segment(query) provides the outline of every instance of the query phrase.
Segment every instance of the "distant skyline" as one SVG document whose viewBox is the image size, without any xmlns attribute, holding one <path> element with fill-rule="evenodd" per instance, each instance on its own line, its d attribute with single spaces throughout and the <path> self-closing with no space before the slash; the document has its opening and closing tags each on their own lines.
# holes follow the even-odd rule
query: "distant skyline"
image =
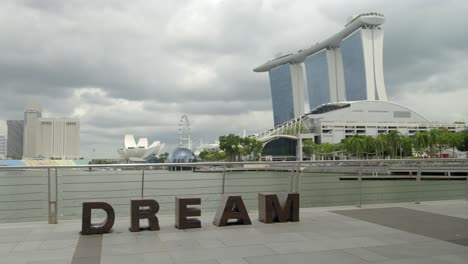
<svg viewBox="0 0 468 264">
<path fill-rule="evenodd" d="M 255 73 L 251 70 L 279 53 L 286 54 L 319 42 L 341 29 L 349 15 L 373 11 L 382 12 L 386 18 L 384 29 L 384 60 L 385 82 L 389 100 L 408 106 L 435 121 L 468 121 L 468 73 L 468 36 L 464 34 L 468 19 L 464 11 L 468 8 L 468 3 L 457 1 L 414 0 L 380 1 L 370 0 L 348 1 L 287 1 L 187 1 L 115 1 L 5 0 L 0 2 L 0 91 L 2 98 L 0 105 L 0 119 L 23 119 L 24 109 L 31 98 L 41 103 L 45 116 L 56 117 L 67 116 L 81 118 L 81 155 L 90 156 L 95 148 L 95 156 L 118 157 L 117 149 L 123 145 L 123 135 L 130 134 L 167 143 L 166 151 L 176 147 L 178 140 L 178 123 L 181 115 L 186 114 L 190 119 L 194 145 L 198 144 L 202 136 L 205 143 L 227 133 L 252 133 L 265 130 L 273 125 L 271 99 L 268 75 Z"/>
</svg>

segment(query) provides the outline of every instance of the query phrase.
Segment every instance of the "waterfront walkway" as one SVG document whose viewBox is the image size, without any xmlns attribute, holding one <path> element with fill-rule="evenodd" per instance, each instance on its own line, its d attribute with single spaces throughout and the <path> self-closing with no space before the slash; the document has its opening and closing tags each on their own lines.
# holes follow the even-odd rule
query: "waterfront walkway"
<svg viewBox="0 0 468 264">
<path fill-rule="evenodd" d="M 217 227 L 212 225 L 213 214 L 202 214 L 202 228 L 182 231 L 175 229 L 173 216 L 159 216 L 161 231 L 147 231 L 132 233 L 128 231 L 129 218 L 117 218 L 112 233 L 103 235 L 80 236 L 81 221 L 62 221 L 55 226 L 44 223 L 28 223 L 0 224 L 0 263 L 14 264 L 19 263 L 70 263 L 74 264 L 123 263 L 201 263 L 205 264 L 218 263 L 228 264 L 251 263 L 258 264 L 289 263 L 387 263 L 467 263 L 468 255 L 468 202 L 463 200 L 455 201 L 426 202 L 421 204 L 391 204 L 367 206 L 363 208 L 350 207 L 302 208 L 300 212 L 301 221 L 297 223 L 286 223 L 264 224 L 257 221 L 257 212 L 251 212 L 250 216 L 253 222 L 251 226 L 239 226 Z"/>
</svg>

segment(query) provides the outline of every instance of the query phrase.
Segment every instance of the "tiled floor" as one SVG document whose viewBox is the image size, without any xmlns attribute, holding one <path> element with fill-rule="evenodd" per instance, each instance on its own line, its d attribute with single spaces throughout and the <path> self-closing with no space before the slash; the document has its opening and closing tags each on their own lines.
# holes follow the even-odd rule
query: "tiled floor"
<svg viewBox="0 0 468 264">
<path fill-rule="evenodd" d="M 339 210 L 360 210 L 355 207 L 331 207 L 327 208 L 301 208 L 301 223 L 264 224 L 256 221 L 257 212 L 250 213 L 253 224 L 249 226 L 238 226 L 218 227 L 211 225 L 213 214 L 205 214 L 201 217 L 203 228 L 183 231 L 174 228 L 173 216 L 159 216 L 161 231 L 146 231 L 131 234 L 128 230 L 129 218 L 117 218 L 112 234 L 85 236 L 79 235 L 81 225 L 79 221 L 62 221 L 56 225 L 37 223 L 0 224 L 0 263 L 70 263 L 74 264 L 125 263 L 202 263 L 206 264 L 215 263 L 231 264 L 248 263 L 289 263 L 386 263 L 468 263 L 468 247 L 382 225 L 331 212 Z M 396 204 L 365 206 L 364 209 L 377 208 L 400 207 L 468 219 L 468 201 L 444 201 L 419 204 Z M 447 231 L 451 233 L 451 226 L 446 224 Z M 408 221 L 422 221 L 411 217 Z"/>
</svg>

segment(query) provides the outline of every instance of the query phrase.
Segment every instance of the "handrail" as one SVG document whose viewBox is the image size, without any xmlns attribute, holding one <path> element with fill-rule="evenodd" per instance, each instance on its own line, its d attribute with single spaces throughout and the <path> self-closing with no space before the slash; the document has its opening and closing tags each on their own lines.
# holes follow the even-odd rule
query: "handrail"
<svg viewBox="0 0 468 264">
<path fill-rule="evenodd" d="M 243 165 L 282 165 L 305 164 L 344 164 L 342 163 L 351 164 L 370 164 L 379 163 L 385 165 L 389 165 L 396 162 L 408 162 L 418 164 L 432 162 L 446 163 L 453 162 L 459 162 L 468 163 L 468 159 L 462 158 L 428 158 L 426 159 L 381 159 L 347 160 L 332 160 L 284 161 L 254 161 L 232 162 L 203 162 L 181 163 L 149 163 L 127 164 L 98 164 L 76 165 L 48 165 L 26 166 L 0 166 L 0 171 L 5 170 L 43 169 L 54 168 L 110 168 L 137 168 L 160 167 L 186 167 L 209 166 Z"/>
</svg>

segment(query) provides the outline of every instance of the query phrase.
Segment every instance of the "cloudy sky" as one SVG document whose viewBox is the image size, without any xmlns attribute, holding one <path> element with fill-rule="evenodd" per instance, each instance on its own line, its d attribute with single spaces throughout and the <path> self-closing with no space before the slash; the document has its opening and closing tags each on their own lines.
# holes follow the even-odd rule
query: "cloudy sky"
<svg viewBox="0 0 468 264">
<path fill-rule="evenodd" d="M 328 37 L 341 29 L 349 15 L 378 10 L 386 15 L 384 50 L 385 81 L 390 99 L 411 107 L 436 121 L 468 121 L 468 17 L 466 13 L 468 5 L 465 1 L 415 0 L 378 1 L 374 0 L 315 0 L 234 0 L 230 1 L 208 0 L 153 1 L 143 0 L 81 0 L 1 0 L 0 8 L 0 119 L 22 119 L 25 106 L 29 100 L 37 100 L 43 107 L 45 117 L 73 116 L 81 119 L 81 154 L 88 158 L 95 151 L 95 157 L 115 157 L 117 148 L 122 144 L 124 134 L 129 133 L 168 143 L 167 151 L 177 144 L 179 118 L 183 113 L 190 117 L 194 143 L 211 141 L 224 134 L 262 131 L 273 126 L 268 74 L 254 73 L 253 68 L 281 53 L 285 54 L 307 47 Z"/>
</svg>

